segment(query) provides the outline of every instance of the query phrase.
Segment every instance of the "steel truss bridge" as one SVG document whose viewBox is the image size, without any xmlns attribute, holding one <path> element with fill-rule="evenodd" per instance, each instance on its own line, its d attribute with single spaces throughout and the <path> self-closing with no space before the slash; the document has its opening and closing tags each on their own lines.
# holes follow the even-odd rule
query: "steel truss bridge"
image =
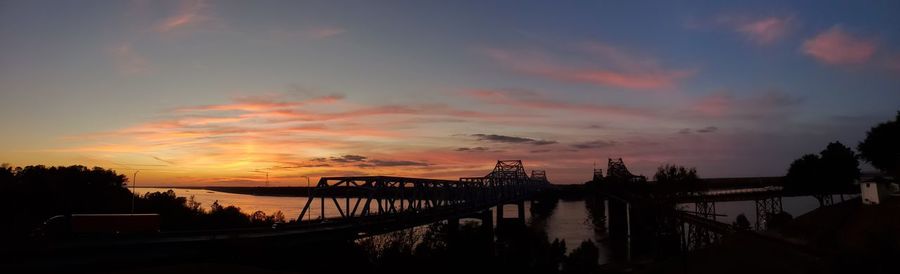
<svg viewBox="0 0 900 274">
<path fill-rule="evenodd" d="M 520 160 L 502 160 L 497 162 L 493 170 L 483 177 L 464 177 L 457 180 L 445 180 L 384 176 L 323 177 L 312 190 L 297 220 L 302 226 L 337 227 L 344 227 L 355 231 L 361 235 L 412 227 L 444 220 L 457 220 L 461 218 L 479 218 L 484 220 L 484 211 L 496 206 L 514 204 L 519 206 L 519 218 L 524 219 L 524 201 L 551 185 L 544 170 L 532 170 L 530 177 Z M 502 210 L 498 210 L 498 223 L 503 219 Z"/>
<path fill-rule="evenodd" d="M 609 159 L 607 174 L 604 178 L 602 169 L 594 169 L 593 180 L 608 199 L 608 212 L 616 216 L 624 217 L 624 220 L 607 220 L 621 224 L 609 226 L 619 228 L 610 232 L 624 235 L 629 245 L 632 237 L 632 219 L 635 213 L 631 212 L 634 206 L 642 207 L 646 213 L 648 204 L 652 213 L 655 205 L 668 204 L 693 205 L 688 211 L 676 209 L 670 214 L 649 213 L 656 219 L 650 222 L 659 225 L 674 225 L 684 250 L 693 250 L 706 247 L 720 241 L 722 237 L 741 230 L 727 223 L 720 222 L 717 218 L 724 216 L 716 213 L 716 202 L 743 201 L 754 201 L 756 221 L 752 227 L 742 229 L 761 231 L 766 230 L 771 217 L 783 212 L 782 197 L 812 195 L 821 201 L 823 206 L 833 204 L 832 195 L 849 193 L 838 192 L 808 193 L 788 193 L 784 191 L 782 183 L 771 178 L 741 178 L 702 180 L 696 185 L 676 186 L 664 186 L 648 183 L 646 177 L 631 174 L 621 159 Z"/>
</svg>

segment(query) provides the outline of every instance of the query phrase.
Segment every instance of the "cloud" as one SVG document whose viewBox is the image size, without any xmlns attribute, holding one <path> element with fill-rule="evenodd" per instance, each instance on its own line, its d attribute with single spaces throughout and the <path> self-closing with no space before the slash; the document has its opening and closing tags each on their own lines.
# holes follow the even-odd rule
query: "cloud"
<svg viewBox="0 0 900 274">
<path fill-rule="evenodd" d="M 492 134 L 472 134 L 473 137 L 477 137 L 478 140 L 485 141 L 501 143 L 524 144 L 530 144 L 538 146 L 553 144 L 557 143 L 556 141 L 546 140 L 538 140 L 530 138 L 522 137 L 511 136 Z"/>
<path fill-rule="evenodd" d="M 209 6 L 204 0 L 190 0 L 186 1 L 182 1 L 180 7 L 176 10 L 175 14 L 164 19 L 158 24 L 155 30 L 162 33 L 175 31 L 176 30 L 185 28 L 203 22 L 210 20 L 211 18 L 206 12 Z"/>
<path fill-rule="evenodd" d="M 466 152 L 480 152 L 489 151 L 490 149 L 491 148 L 483 147 L 461 147 L 456 149 L 455 150 L 455 151 Z"/>
<path fill-rule="evenodd" d="M 366 161 L 367 157 L 358 155 L 343 155 L 339 157 L 331 157 L 329 160 L 333 162 L 344 163 L 358 162 L 362 162 Z"/>
<path fill-rule="evenodd" d="M 345 33 L 347 31 L 344 29 L 339 27 L 329 26 L 319 26 L 308 29 L 311 36 L 317 39 L 323 39 L 332 37 L 340 35 Z"/>
<path fill-rule="evenodd" d="M 379 167 L 388 167 L 409 166 L 429 166 L 429 164 L 424 162 L 409 161 L 403 160 L 372 160 L 367 162 L 367 164 L 372 166 Z"/>
<path fill-rule="evenodd" d="M 892 70 L 895 72 L 900 72 L 900 54 L 895 54 L 885 59 L 885 64 L 884 64 L 887 69 Z"/>
<path fill-rule="evenodd" d="M 717 15 L 711 22 L 704 23 L 693 21 L 688 23 L 690 28 L 701 29 L 707 25 L 716 28 L 726 28 L 744 36 L 746 39 L 758 45 L 763 46 L 771 45 L 786 37 L 791 30 L 794 24 L 794 18 L 791 16 L 755 16 L 728 14 Z"/>
<path fill-rule="evenodd" d="M 584 43 L 579 49 L 581 60 L 587 60 L 588 64 L 565 63 L 543 52 L 494 49 L 485 50 L 485 54 L 493 60 L 518 72 L 563 82 L 578 83 L 638 90 L 660 90 L 673 88 L 680 81 L 694 75 L 694 70 L 667 69 L 661 66 L 656 59 L 629 53 L 604 43 Z"/>
<path fill-rule="evenodd" d="M 350 154 L 341 156 L 325 158 L 321 157 L 311 159 L 311 162 L 316 162 L 320 164 L 316 164 L 296 165 L 306 167 L 327 166 L 332 166 L 336 165 L 345 166 L 362 167 L 366 168 L 373 167 L 393 167 L 416 166 L 429 166 L 428 162 L 423 162 L 404 160 L 392 160 L 370 159 L 366 156 Z M 322 164 L 328 161 L 334 165 Z"/>
<path fill-rule="evenodd" d="M 766 90 L 747 97 L 735 97 L 733 94 L 726 91 L 720 91 L 703 97 L 693 103 L 689 110 L 692 112 L 701 116 L 725 118 L 746 119 L 757 119 L 770 117 L 784 114 L 793 107 L 802 103 L 804 99 L 776 90 Z"/>
<path fill-rule="evenodd" d="M 770 45 L 777 41 L 786 35 L 789 29 L 792 19 L 791 17 L 766 17 L 755 20 L 740 23 L 736 26 L 736 30 L 746 36 L 750 40 L 760 45 Z"/>
<path fill-rule="evenodd" d="M 246 172 L 263 169 L 277 171 L 283 176 L 297 176 L 342 171 L 353 175 L 361 165 L 367 167 L 367 172 L 413 176 L 439 167 L 450 168 L 470 165 L 473 157 L 488 163 L 488 157 L 481 159 L 481 153 L 463 154 L 446 151 L 447 143 L 435 143 L 426 140 L 450 134 L 449 129 L 440 133 L 441 123 L 469 123 L 494 124 L 506 122 L 506 115 L 465 110 L 438 104 L 373 105 L 350 102 L 340 95 L 331 95 L 312 97 L 308 94 L 265 94 L 236 97 L 225 103 L 201 105 L 188 105 L 164 110 L 155 119 L 144 121 L 122 128 L 64 137 L 70 146 L 49 150 L 54 152 L 97 155 L 98 160 L 91 162 L 150 164 L 168 163 L 167 172 L 192 175 L 175 178 L 167 176 L 175 182 L 206 183 L 208 178 L 221 178 L 225 175 L 241 178 Z M 534 140 L 532 144 L 541 145 L 552 141 Z M 353 153 L 361 150 L 370 151 L 372 155 Z M 419 146 L 410 146 L 411 142 L 421 142 Z"/>
<path fill-rule="evenodd" d="M 486 103 L 529 109 L 530 110 L 545 110 L 564 111 L 606 115 L 637 117 L 647 117 L 655 115 L 653 111 L 649 110 L 624 106 L 572 103 L 555 100 L 550 97 L 542 95 L 534 91 L 521 89 L 474 89 L 462 91 L 464 95 Z"/>
<path fill-rule="evenodd" d="M 697 130 L 698 133 L 710 133 L 714 132 L 718 130 L 718 128 L 714 126 L 710 126 L 700 129 Z"/>
<path fill-rule="evenodd" d="M 713 126 L 710 126 L 702 128 L 694 130 L 693 130 L 689 128 L 685 128 L 678 131 L 679 134 L 691 134 L 692 132 L 703 133 L 710 133 L 714 132 L 718 130 L 718 127 Z"/>
<path fill-rule="evenodd" d="M 118 45 L 112 49 L 112 54 L 115 61 L 118 72 L 124 75 L 134 75 L 149 72 L 149 65 L 146 59 L 142 55 L 135 51 L 131 43 L 126 42 Z"/>
<path fill-rule="evenodd" d="M 314 26 L 295 30 L 274 29 L 267 32 L 273 39 L 278 40 L 305 39 L 318 40 L 331 38 L 346 34 L 348 31 L 342 27 L 334 26 Z"/>
<path fill-rule="evenodd" d="M 586 142 L 573 144 L 571 146 L 578 149 L 588 149 L 605 148 L 613 146 L 615 146 L 617 143 L 613 141 L 597 140 L 593 141 Z"/>
<path fill-rule="evenodd" d="M 873 56 L 879 46 L 875 40 L 856 36 L 846 31 L 840 25 L 835 25 L 829 29 L 820 33 L 814 37 L 805 41 L 802 46 L 802 52 L 806 54 L 820 62 L 831 65 L 848 65 L 865 63 Z"/>
<path fill-rule="evenodd" d="M 163 162 L 169 165 L 174 165 L 177 164 L 171 161 L 167 160 L 166 160 L 156 156 L 151 156 L 152 158 L 161 162 Z"/>
</svg>

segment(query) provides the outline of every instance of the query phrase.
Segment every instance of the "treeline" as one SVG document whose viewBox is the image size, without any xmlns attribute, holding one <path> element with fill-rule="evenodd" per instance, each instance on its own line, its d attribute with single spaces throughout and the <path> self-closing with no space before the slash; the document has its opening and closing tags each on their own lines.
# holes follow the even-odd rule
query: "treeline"
<svg viewBox="0 0 900 274">
<path fill-rule="evenodd" d="M 446 224 L 440 223 L 433 224 L 423 231 L 403 230 L 358 241 L 355 245 L 367 260 L 362 268 L 379 273 L 419 273 L 423 272 L 442 273 L 484 272 L 491 273 L 600 273 L 599 257 L 600 249 L 593 241 L 587 240 L 579 244 L 568 255 L 566 241 L 557 239 L 550 240 L 544 230 L 521 226 L 498 230 L 496 241 L 484 238 L 484 231 L 479 225 L 469 222 L 462 225 L 452 234 L 447 229 Z"/>
<path fill-rule="evenodd" d="M 0 226 L 0 236 L 22 241 L 51 216 L 84 213 L 132 213 L 132 194 L 126 187 L 127 177 L 112 170 L 97 167 L 89 168 L 81 165 L 49 167 L 41 165 L 18 167 L 2 164 L 0 168 L 0 206 L 6 210 L 5 225 Z M 207 210 L 194 200 L 175 196 L 174 191 L 145 194 L 134 198 L 134 213 L 157 213 L 161 215 L 161 229 L 168 230 L 253 226 L 286 221 L 282 213 L 278 212 L 268 216 L 261 212 L 248 215 L 233 206 L 223 206 L 215 203 Z"/>
<path fill-rule="evenodd" d="M 807 154 L 796 160 L 791 164 L 788 170 L 785 187 L 787 191 L 802 192 L 832 192 L 849 190 L 855 188 L 854 184 L 860 177 L 859 161 L 863 160 L 880 170 L 882 174 L 896 178 L 900 173 L 900 130 L 900 111 L 894 120 L 881 123 L 871 128 L 866 134 L 865 139 L 858 144 L 856 151 L 837 141 L 828 144 L 825 149 L 818 154 Z"/>
</svg>

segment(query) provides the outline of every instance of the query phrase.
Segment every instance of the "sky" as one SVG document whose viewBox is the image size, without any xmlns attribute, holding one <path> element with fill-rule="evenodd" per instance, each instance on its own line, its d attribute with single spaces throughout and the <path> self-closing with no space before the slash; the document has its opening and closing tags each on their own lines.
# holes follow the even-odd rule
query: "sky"
<svg viewBox="0 0 900 274">
<path fill-rule="evenodd" d="M 696 167 L 701 177 L 781 176 L 800 155 L 819 152 L 830 142 L 839 141 L 854 148 L 872 125 L 892 119 L 900 108 L 900 1 L 617 1 L 4 1 L 0 2 L 0 162 L 18 166 L 41 164 L 101 166 L 132 176 L 139 169 L 138 185 L 263 185 L 300 185 L 324 176 L 385 175 L 451 179 L 488 174 L 497 160 L 522 159 L 527 170 L 544 169 L 552 183 L 573 184 L 590 180 L 594 166 L 605 169 L 608 158 L 622 158 L 633 173 L 650 176 L 662 163 Z"/>
</svg>

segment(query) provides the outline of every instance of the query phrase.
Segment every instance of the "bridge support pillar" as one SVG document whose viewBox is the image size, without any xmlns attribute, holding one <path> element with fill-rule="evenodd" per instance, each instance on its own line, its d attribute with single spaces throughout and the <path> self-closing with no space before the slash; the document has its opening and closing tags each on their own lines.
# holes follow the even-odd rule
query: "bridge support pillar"
<svg viewBox="0 0 900 274">
<path fill-rule="evenodd" d="M 779 213 L 783 211 L 782 202 L 782 196 L 777 196 L 773 197 L 759 199 L 755 200 L 756 208 L 756 222 L 755 226 L 756 230 L 764 230 L 768 228 L 769 217 L 775 214 Z"/>
<path fill-rule="evenodd" d="M 488 209 L 486 210 L 485 210 L 480 213 L 481 217 L 480 218 L 482 223 L 481 227 L 485 234 L 487 234 L 491 240 L 492 241 L 493 241 L 494 235 L 493 236 L 494 229 L 493 214 L 492 210 Z"/>
<path fill-rule="evenodd" d="M 451 240 L 451 242 L 455 242 L 459 235 L 460 218 L 451 218 L 447 220 L 447 234 L 448 236 Z"/>
<path fill-rule="evenodd" d="M 518 218 L 521 223 L 524 223 L 526 218 L 525 213 L 525 202 L 524 200 L 517 202 Z"/>
<path fill-rule="evenodd" d="M 509 203 L 504 203 L 497 206 L 497 218 L 496 220 L 498 227 L 507 224 L 524 225 L 526 220 L 525 211 L 525 200 L 518 201 Z M 515 217 L 506 217 L 503 210 L 505 205 L 516 205 L 517 209 L 517 213 Z"/>
</svg>

